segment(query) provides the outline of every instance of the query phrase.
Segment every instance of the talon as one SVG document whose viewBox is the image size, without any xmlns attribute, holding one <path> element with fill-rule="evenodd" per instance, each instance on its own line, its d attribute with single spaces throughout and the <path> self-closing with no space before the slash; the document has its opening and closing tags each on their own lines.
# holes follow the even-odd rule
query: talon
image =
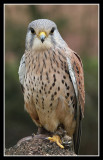
<svg viewBox="0 0 103 160">
<path fill-rule="evenodd" d="M 60 138 L 57 134 L 56 136 L 46 138 L 52 142 L 56 142 L 57 144 L 60 148 L 64 148 L 64 146 L 60 144 L 62 143 Z"/>
</svg>

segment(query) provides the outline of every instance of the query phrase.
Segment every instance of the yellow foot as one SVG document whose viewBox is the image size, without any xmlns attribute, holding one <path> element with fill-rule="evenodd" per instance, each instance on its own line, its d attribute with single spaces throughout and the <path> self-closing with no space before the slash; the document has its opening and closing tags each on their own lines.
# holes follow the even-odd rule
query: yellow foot
<svg viewBox="0 0 103 160">
<path fill-rule="evenodd" d="M 57 144 L 60 148 L 64 148 L 64 146 L 60 144 L 62 143 L 60 137 L 58 135 L 54 135 L 56 136 L 46 138 L 52 142 L 56 142 Z"/>
</svg>

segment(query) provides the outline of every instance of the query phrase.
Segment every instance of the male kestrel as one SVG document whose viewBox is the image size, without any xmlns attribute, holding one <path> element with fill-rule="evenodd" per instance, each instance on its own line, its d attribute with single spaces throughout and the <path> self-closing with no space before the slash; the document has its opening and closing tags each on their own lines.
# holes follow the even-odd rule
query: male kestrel
<svg viewBox="0 0 103 160">
<path fill-rule="evenodd" d="M 84 87 L 84 83 L 83 68 L 81 60 L 78 54 L 71 50 L 63 39 L 58 31 L 56 24 L 52 21 L 47 19 L 40 19 L 33 21 L 29 24 L 27 32 L 26 39 L 25 48 L 26 46 L 25 52 L 21 60 L 19 70 L 19 79 L 23 90 L 24 98 L 25 108 L 30 115 L 35 124 L 39 127 L 43 127 L 48 131 L 56 133 L 55 132 L 61 124 L 71 138 L 72 136 L 74 147 L 75 153 L 78 153 L 79 146 L 80 142 L 81 130 L 81 121 L 83 117 L 84 113 L 85 94 Z"/>
</svg>

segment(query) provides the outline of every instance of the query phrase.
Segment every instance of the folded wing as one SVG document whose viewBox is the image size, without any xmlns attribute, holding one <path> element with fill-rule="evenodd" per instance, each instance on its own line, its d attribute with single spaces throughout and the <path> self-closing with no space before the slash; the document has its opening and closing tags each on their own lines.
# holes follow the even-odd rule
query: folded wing
<svg viewBox="0 0 103 160">
<path fill-rule="evenodd" d="M 74 144 L 74 149 L 77 155 L 78 153 L 80 143 L 81 131 L 81 121 L 83 116 L 84 118 L 84 107 L 85 99 L 84 82 L 83 67 L 80 57 L 74 52 L 73 52 L 67 57 L 67 61 L 69 73 L 71 78 L 75 93 L 76 97 L 75 115 L 76 119 L 76 127 L 75 132 L 73 136 Z"/>
</svg>

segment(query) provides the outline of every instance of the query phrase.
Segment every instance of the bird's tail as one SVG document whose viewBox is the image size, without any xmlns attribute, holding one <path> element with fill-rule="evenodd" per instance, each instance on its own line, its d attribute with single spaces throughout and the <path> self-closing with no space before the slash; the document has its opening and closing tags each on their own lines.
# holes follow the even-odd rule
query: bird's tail
<svg viewBox="0 0 103 160">
<path fill-rule="evenodd" d="M 77 155 L 79 150 L 80 144 L 80 142 L 82 130 L 82 119 L 81 108 L 79 105 L 79 115 L 77 115 L 76 120 L 76 128 L 73 136 L 74 150 Z"/>
</svg>

